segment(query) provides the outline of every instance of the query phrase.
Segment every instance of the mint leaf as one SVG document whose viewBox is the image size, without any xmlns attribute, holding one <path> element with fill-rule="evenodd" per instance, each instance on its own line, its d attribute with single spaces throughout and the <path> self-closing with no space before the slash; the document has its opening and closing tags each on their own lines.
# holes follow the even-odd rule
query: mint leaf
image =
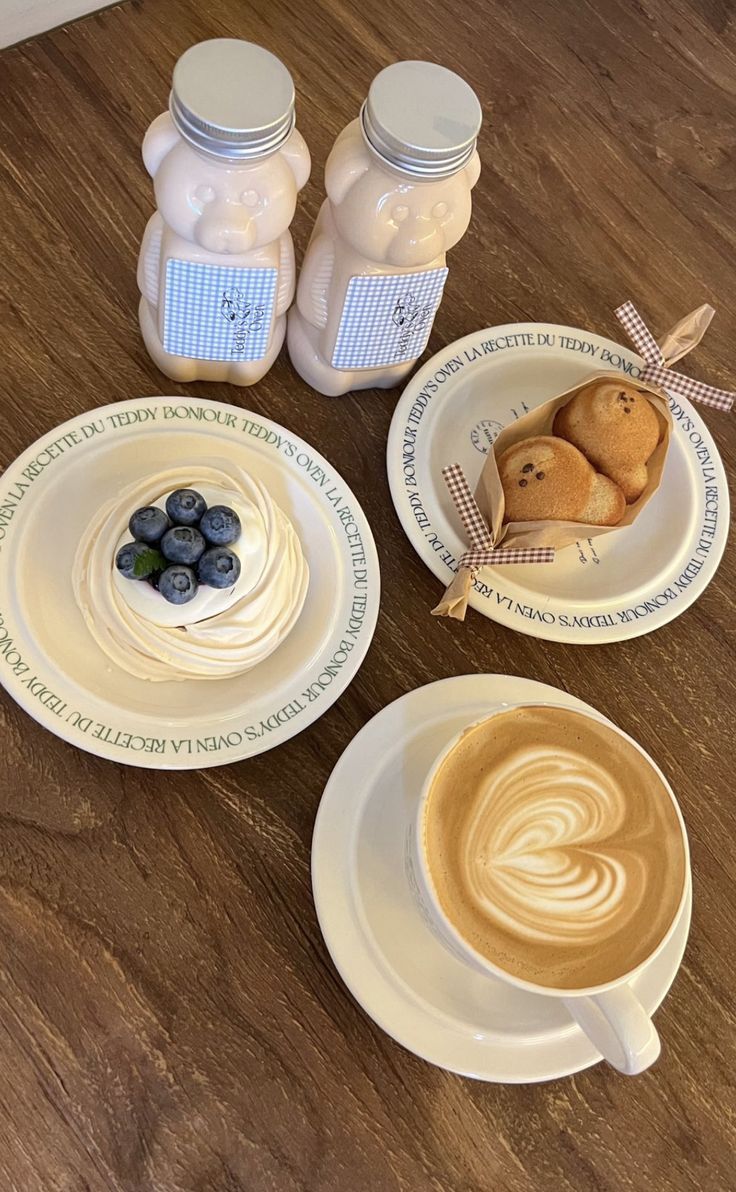
<svg viewBox="0 0 736 1192">
<path fill-rule="evenodd" d="M 155 571 L 162 570 L 166 568 L 166 561 L 160 552 L 152 546 L 136 558 L 134 565 L 134 573 L 137 578 L 146 578 Z"/>
</svg>

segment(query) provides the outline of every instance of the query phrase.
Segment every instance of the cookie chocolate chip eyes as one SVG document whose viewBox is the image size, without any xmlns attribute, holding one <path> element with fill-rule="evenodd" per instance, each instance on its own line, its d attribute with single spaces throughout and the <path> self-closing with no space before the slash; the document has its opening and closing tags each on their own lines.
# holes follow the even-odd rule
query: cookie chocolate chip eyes
<svg viewBox="0 0 736 1192">
<path fill-rule="evenodd" d="M 618 398 L 619 402 L 624 402 L 624 413 L 629 414 L 631 411 L 631 405 L 635 403 L 635 399 L 633 395 L 627 394 L 623 391 L 619 393 Z"/>
<path fill-rule="evenodd" d="M 527 463 L 521 468 L 522 473 L 528 474 L 534 471 L 535 465 L 532 463 Z M 540 480 L 544 479 L 545 474 L 542 470 L 536 473 L 536 479 Z M 520 487 L 526 487 L 528 483 L 527 479 L 520 479 L 518 483 Z"/>
</svg>

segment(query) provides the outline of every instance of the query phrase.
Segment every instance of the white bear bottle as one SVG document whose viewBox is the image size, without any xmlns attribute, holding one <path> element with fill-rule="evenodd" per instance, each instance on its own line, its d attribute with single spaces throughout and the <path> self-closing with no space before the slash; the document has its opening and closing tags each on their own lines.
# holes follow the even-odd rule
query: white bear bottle
<svg viewBox="0 0 736 1192">
<path fill-rule="evenodd" d="M 147 350 L 162 372 L 178 381 L 205 379 L 250 386 L 265 374 L 280 351 L 295 284 L 294 252 L 289 227 L 295 211 L 297 194 L 309 177 L 310 159 L 306 144 L 294 125 L 294 86 L 289 72 L 275 56 L 261 47 L 235 39 L 216 39 L 193 46 L 176 62 L 168 111 L 153 121 L 144 138 L 142 158 L 154 181 L 157 210 L 146 227 L 139 257 L 140 323 Z"/>
<path fill-rule="evenodd" d="M 326 199 L 319 213 L 300 274 L 296 304 L 289 314 L 288 349 L 296 370 L 314 388 L 330 397 L 360 388 L 395 386 L 407 375 L 426 346 L 447 275 L 445 253 L 465 234 L 471 215 L 471 191 L 481 170 L 475 144 L 483 115 L 476 95 L 458 75 L 434 63 L 410 61 L 392 64 L 375 77 L 359 117 L 338 136 L 325 167 Z"/>
</svg>

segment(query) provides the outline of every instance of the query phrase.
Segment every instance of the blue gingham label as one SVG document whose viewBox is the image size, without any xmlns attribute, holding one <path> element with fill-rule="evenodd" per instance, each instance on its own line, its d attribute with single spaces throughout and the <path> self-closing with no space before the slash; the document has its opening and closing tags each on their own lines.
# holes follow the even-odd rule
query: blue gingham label
<svg viewBox="0 0 736 1192">
<path fill-rule="evenodd" d="M 444 267 L 422 272 L 352 277 L 349 282 L 331 363 L 336 369 L 371 368 L 395 365 L 418 357 L 425 350 L 437 308 L 441 300 L 448 269 Z"/>
<path fill-rule="evenodd" d="M 205 265 L 174 258 L 167 259 L 164 322 L 164 350 L 171 354 L 203 360 L 230 361 L 254 361 L 264 357 L 269 343 L 276 295 L 277 269 Z"/>
</svg>

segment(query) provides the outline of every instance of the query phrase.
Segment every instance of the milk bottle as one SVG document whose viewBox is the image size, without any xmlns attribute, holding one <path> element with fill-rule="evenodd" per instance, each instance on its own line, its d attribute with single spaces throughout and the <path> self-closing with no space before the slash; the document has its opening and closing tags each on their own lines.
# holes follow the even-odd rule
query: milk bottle
<svg viewBox="0 0 736 1192">
<path fill-rule="evenodd" d="M 294 252 L 289 227 L 294 214 L 297 194 L 309 177 L 310 159 L 304 140 L 294 126 L 294 86 L 289 72 L 275 56 L 261 47 L 235 39 L 215 39 L 190 47 L 175 65 L 169 109 L 152 122 L 143 141 L 143 160 L 154 181 L 157 210 L 146 227 L 139 256 L 140 322 L 145 345 L 159 369 L 178 382 L 205 379 L 250 386 L 265 374 L 280 351 L 295 284 Z"/>
<path fill-rule="evenodd" d="M 349 124 L 337 138 L 324 170 L 327 197 L 318 215 L 299 279 L 296 304 L 289 314 L 288 349 L 297 371 L 312 387 L 330 396 L 361 388 L 393 386 L 402 381 L 426 346 L 447 275 L 445 253 L 465 234 L 471 214 L 471 191 L 481 170 L 475 144 L 481 121 L 481 107 L 473 91 L 458 75 L 436 64 L 409 60 L 388 66 L 375 77 L 358 119 Z"/>
</svg>

